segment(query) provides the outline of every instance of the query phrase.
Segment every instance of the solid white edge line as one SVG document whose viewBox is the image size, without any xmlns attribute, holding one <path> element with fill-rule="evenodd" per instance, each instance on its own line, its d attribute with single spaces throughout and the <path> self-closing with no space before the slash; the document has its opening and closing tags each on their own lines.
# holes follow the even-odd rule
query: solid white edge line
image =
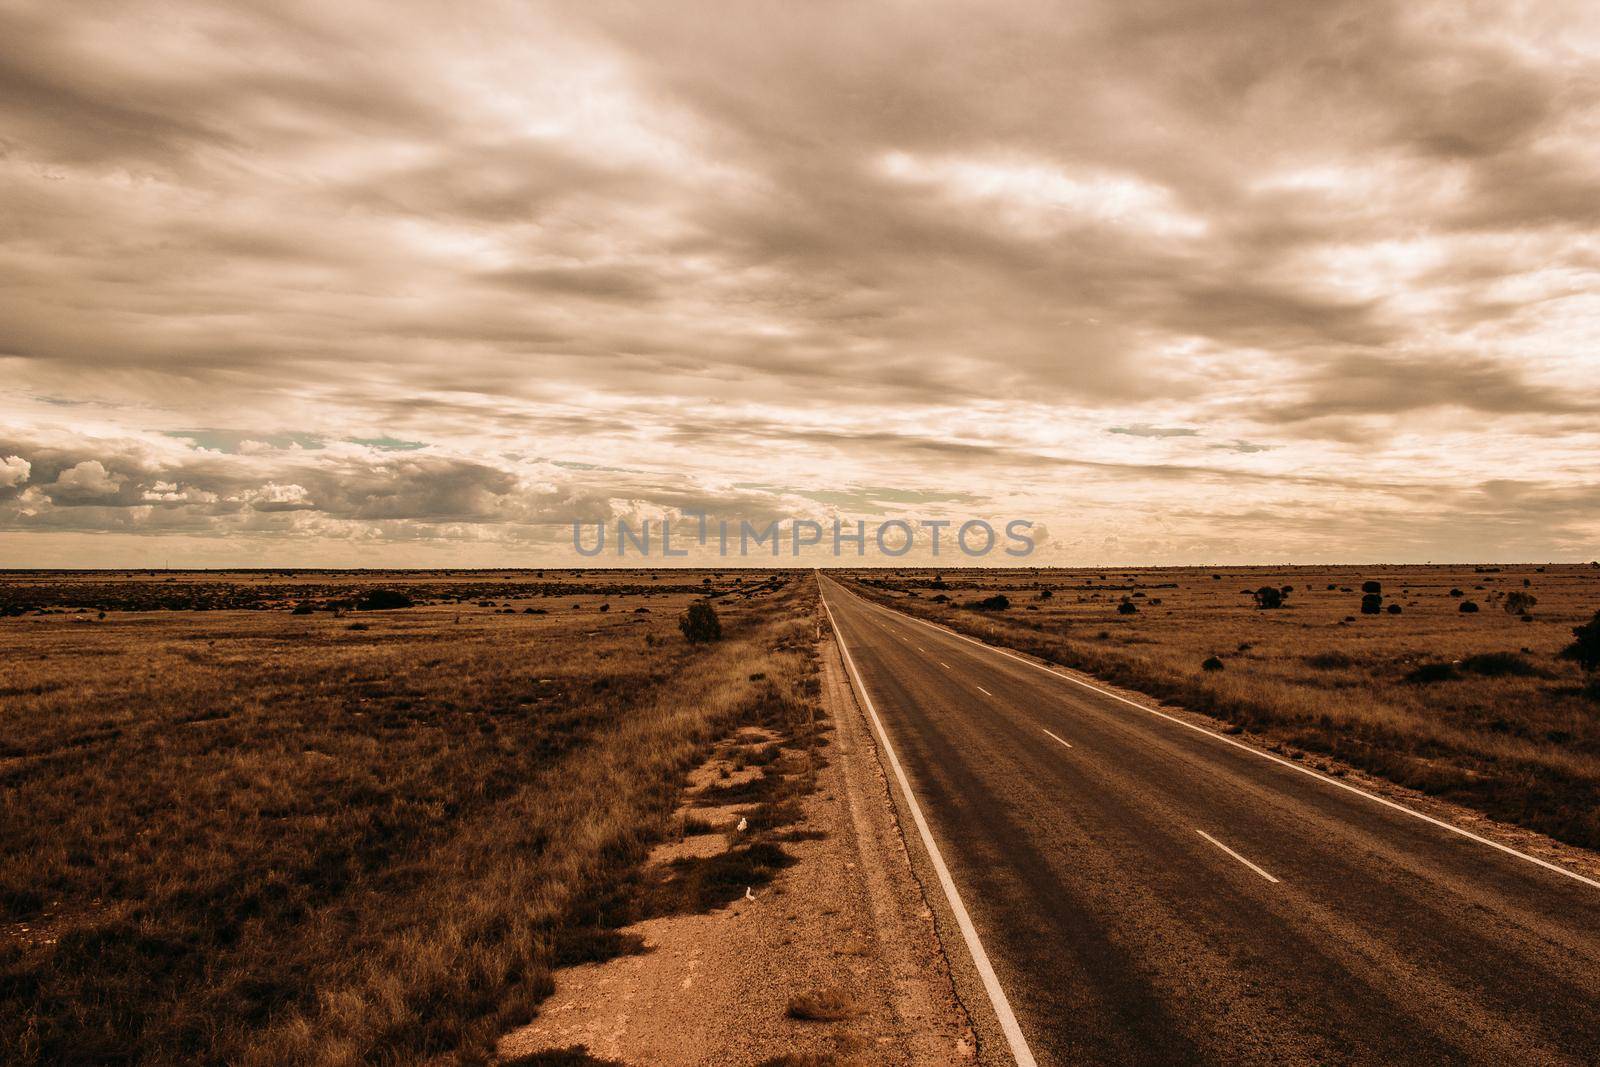
<svg viewBox="0 0 1600 1067">
<path fill-rule="evenodd" d="M 1069 749 L 1073 747 L 1071 743 L 1060 737 L 1049 730 L 1041 727 L 1042 731 L 1061 744 Z"/>
<path fill-rule="evenodd" d="M 923 844 L 928 853 L 948 902 L 1018 1067 L 1036 1067 L 1036 1061 L 1023 1034 L 966 909 L 901 765 L 846 645 L 842 633 L 824 595 L 822 601 L 846 665 L 872 721 Z"/>
<path fill-rule="evenodd" d="M 1280 880 L 1207 833 L 1196 828 L 1196 832 L 1212 844 L 1271 883 L 1277 884 Z"/>
<path fill-rule="evenodd" d="M 1445 830 L 1599 890 L 1600 882 L 1553 863 L 1528 854 L 1311 769 L 1297 763 L 1258 749 L 1206 728 L 1146 706 L 1093 684 L 1060 672 L 1048 666 L 928 621 L 872 602 L 867 602 L 885 611 L 892 611 L 913 622 L 1040 670 L 1060 680 L 1072 683 L 1220 742 L 1413 817 Z M 856 593 L 845 591 L 864 600 Z"/>
</svg>

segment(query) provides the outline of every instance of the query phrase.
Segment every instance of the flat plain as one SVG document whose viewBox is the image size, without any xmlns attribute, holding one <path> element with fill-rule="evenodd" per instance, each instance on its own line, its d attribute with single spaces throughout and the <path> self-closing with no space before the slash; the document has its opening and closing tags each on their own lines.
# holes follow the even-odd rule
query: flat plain
<svg viewBox="0 0 1600 1067">
<path fill-rule="evenodd" d="M 552 965 L 618 950 L 589 913 L 597 893 L 613 892 L 652 844 L 671 833 L 672 796 L 709 744 L 745 723 L 797 720 L 814 699 L 814 583 L 766 573 L 155 573 L 7 574 L 0 586 L 0 818 L 0 1059 L 8 1063 L 337 1063 L 483 1059 L 500 1033 L 527 1020 L 551 987 Z M 686 605 L 709 594 L 721 617 L 723 641 L 690 645 L 676 625 Z M 782 860 L 769 844 L 767 854 L 736 855 L 723 866 Z M 728 886 L 696 889 L 711 902 Z M 414 606 L 359 611 L 358 603 Z"/>
</svg>

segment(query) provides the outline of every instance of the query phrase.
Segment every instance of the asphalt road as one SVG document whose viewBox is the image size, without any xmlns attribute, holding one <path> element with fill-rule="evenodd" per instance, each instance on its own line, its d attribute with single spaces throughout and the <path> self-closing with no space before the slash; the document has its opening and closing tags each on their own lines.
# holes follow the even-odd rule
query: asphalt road
<svg viewBox="0 0 1600 1067">
<path fill-rule="evenodd" d="M 856 678 L 891 745 L 970 930 L 1020 1034 L 1019 1061 L 1042 1063 L 1600 1063 L 1600 888 L 1461 835 L 1213 733 L 1186 726 L 862 599 L 823 577 L 822 590 Z"/>
</svg>

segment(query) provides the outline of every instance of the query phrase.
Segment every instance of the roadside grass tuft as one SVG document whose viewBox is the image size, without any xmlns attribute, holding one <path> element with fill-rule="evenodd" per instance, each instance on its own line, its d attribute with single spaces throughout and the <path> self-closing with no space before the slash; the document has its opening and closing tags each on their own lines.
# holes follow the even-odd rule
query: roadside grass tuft
<svg viewBox="0 0 1600 1067">
<path fill-rule="evenodd" d="M 793 1019 L 811 1021 L 839 1021 L 856 1017 L 865 1011 L 857 997 L 844 987 L 835 985 L 804 992 L 791 997 L 786 1012 Z"/>
</svg>

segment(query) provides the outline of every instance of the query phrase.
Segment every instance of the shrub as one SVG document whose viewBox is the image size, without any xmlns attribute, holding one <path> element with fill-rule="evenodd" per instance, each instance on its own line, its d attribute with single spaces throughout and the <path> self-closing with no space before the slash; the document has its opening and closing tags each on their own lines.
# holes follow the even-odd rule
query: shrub
<svg viewBox="0 0 1600 1067">
<path fill-rule="evenodd" d="M 1519 615 L 1526 615 L 1530 613 L 1530 609 L 1537 603 L 1537 599 L 1533 594 L 1520 591 L 1513 591 L 1507 595 L 1503 605 L 1504 609 L 1508 614 Z"/>
<path fill-rule="evenodd" d="M 1049 589 L 1042 589 L 1038 595 L 1038 599 L 1043 600 L 1047 600 L 1053 598 L 1053 591 Z"/>
<path fill-rule="evenodd" d="M 1371 615 L 1381 614 L 1383 597 L 1379 593 L 1369 592 L 1362 597 L 1360 610 L 1362 614 Z M 1373 586 L 1378 583 L 1366 583 Z"/>
<path fill-rule="evenodd" d="M 1486 677 L 1521 676 L 1532 676 L 1538 674 L 1537 669 L 1519 654 L 1511 652 L 1492 652 L 1479 654 L 1468 657 L 1461 662 L 1461 669 Z"/>
<path fill-rule="evenodd" d="M 691 644 L 715 642 L 722 638 L 722 630 L 718 616 L 712 604 L 708 601 L 701 600 L 691 603 L 680 617 L 678 625 L 686 640 Z"/>
<path fill-rule="evenodd" d="M 1356 661 L 1346 654 L 1338 651 L 1331 651 L 1307 656 L 1305 662 L 1310 666 L 1320 669 L 1343 669 L 1353 667 Z"/>
<path fill-rule="evenodd" d="M 1218 657 L 1213 655 L 1202 662 L 1201 666 L 1204 671 L 1211 672 L 1220 671 L 1224 669 L 1224 662 Z"/>
<path fill-rule="evenodd" d="M 1124 601 L 1117 606 L 1117 614 L 1130 615 L 1138 613 L 1138 607 L 1130 601 Z"/>
<path fill-rule="evenodd" d="M 936 595 L 932 598 L 932 602 L 937 603 L 946 603 L 950 601 L 950 597 L 942 593 Z"/>
<path fill-rule="evenodd" d="M 1458 610 L 1462 613 L 1476 613 L 1480 610 L 1479 606 L 1476 602 L 1469 600 L 1463 600 L 1458 606 Z"/>
<path fill-rule="evenodd" d="M 1254 591 L 1253 595 L 1258 609 L 1277 609 L 1282 607 L 1285 597 L 1281 589 L 1269 586 L 1264 586 Z"/>
<path fill-rule="evenodd" d="M 1370 580 L 1363 583 L 1362 588 L 1363 593 L 1372 594 L 1378 594 L 1382 592 L 1382 587 L 1380 582 L 1375 580 Z"/>
<path fill-rule="evenodd" d="M 1459 598 L 1464 596 L 1464 592 L 1459 588 L 1453 588 L 1449 591 L 1448 595 L 1452 597 Z"/>
<path fill-rule="evenodd" d="M 1402 606 L 1397 603 L 1390 603 L 1386 609 L 1389 614 L 1394 615 L 1402 614 Z"/>
<path fill-rule="evenodd" d="M 414 602 L 409 596 L 396 590 L 382 589 L 375 589 L 368 592 L 357 601 L 356 606 L 359 610 L 389 610 L 414 607 Z"/>
<path fill-rule="evenodd" d="M 974 610 L 989 611 L 1007 610 L 1010 606 L 1010 600 L 1003 594 L 997 594 L 987 598 L 970 603 L 966 606 Z"/>
<path fill-rule="evenodd" d="M 291 614 L 296 615 L 306 615 L 314 613 L 313 605 L 306 603 L 300 603 L 292 610 Z"/>
<path fill-rule="evenodd" d="M 1600 671 L 1600 611 L 1597 611 L 1591 621 L 1573 628 L 1574 642 L 1560 653 L 1561 658 L 1577 661 L 1584 671 Z"/>
</svg>

